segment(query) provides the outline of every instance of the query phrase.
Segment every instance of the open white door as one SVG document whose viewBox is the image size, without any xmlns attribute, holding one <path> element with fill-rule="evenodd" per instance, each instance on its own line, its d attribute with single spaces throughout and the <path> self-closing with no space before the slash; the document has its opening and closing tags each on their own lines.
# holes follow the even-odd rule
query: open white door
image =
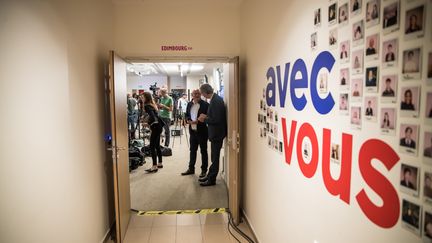
<svg viewBox="0 0 432 243">
<path fill-rule="evenodd" d="M 111 146 L 107 148 L 112 151 L 114 184 L 116 228 L 117 243 L 122 243 L 126 233 L 130 218 L 130 193 L 129 174 L 128 141 L 127 108 L 127 74 L 126 67 L 127 63 L 120 57 L 113 52 L 115 51 L 110 51 L 109 70 L 109 78 L 108 93 L 110 110 L 111 128 Z"/>
<path fill-rule="evenodd" d="M 235 224 L 240 224 L 240 188 L 241 184 L 240 171 L 240 136 L 241 132 L 240 129 L 239 110 L 240 106 L 239 81 L 239 57 L 234 58 L 230 59 L 229 66 L 229 78 L 228 87 L 228 97 L 227 101 L 228 119 L 228 147 L 227 151 L 229 178 L 228 177 L 229 203 L 229 207 Z"/>
</svg>

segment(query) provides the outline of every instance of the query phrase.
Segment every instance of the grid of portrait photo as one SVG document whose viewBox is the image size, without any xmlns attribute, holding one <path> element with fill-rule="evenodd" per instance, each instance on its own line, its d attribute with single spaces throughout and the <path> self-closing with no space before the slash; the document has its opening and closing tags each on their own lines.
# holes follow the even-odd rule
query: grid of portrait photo
<svg viewBox="0 0 432 243">
<path fill-rule="evenodd" d="M 432 4 L 431 0 L 331 0 L 314 10 L 314 26 L 311 40 L 313 51 L 326 50 L 330 51 L 336 59 L 335 70 L 339 93 L 331 91 L 337 102 L 336 107 L 340 110 L 337 114 L 348 123 L 353 131 L 368 131 L 373 127 L 384 140 L 392 142 L 400 156 L 400 170 L 401 226 L 422 238 L 427 242 L 432 242 L 432 30 Z M 327 87 L 332 87 L 330 77 L 318 75 L 319 92 L 328 92 Z M 331 152 L 333 161 L 339 157 L 339 144 L 332 144 Z M 323 37 L 328 36 L 328 41 L 319 44 L 317 36 Z"/>
<path fill-rule="evenodd" d="M 266 141 L 268 147 L 277 152 L 282 153 L 284 148 L 283 143 L 281 139 L 279 139 L 281 131 L 279 126 L 280 122 L 280 118 L 278 113 L 274 107 L 268 106 L 265 99 L 266 95 L 266 91 L 264 88 L 262 99 L 260 99 L 260 110 L 258 114 L 259 132 L 261 138 Z"/>
</svg>

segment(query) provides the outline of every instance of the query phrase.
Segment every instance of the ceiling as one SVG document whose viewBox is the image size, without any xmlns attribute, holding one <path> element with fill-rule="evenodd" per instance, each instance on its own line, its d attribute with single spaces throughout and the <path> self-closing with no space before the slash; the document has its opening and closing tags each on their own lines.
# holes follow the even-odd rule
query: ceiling
<svg viewBox="0 0 432 243">
<path fill-rule="evenodd" d="M 168 4 L 170 5 L 175 4 L 179 5 L 192 4 L 210 4 L 225 5 L 229 5 L 238 6 L 245 0 L 113 0 L 111 1 L 115 4 L 155 4 L 164 5 Z"/>
<path fill-rule="evenodd" d="M 172 76 L 180 76 L 203 75 L 213 75 L 214 68 L 218 68 L 222 69 L 223 64 L 219 63 L 144 63 L 136 62 L 134 63 L 128 64 L 127 69 L 129 74 L 133 74 L 141 76 L 157 75 Z"/>
</svg>

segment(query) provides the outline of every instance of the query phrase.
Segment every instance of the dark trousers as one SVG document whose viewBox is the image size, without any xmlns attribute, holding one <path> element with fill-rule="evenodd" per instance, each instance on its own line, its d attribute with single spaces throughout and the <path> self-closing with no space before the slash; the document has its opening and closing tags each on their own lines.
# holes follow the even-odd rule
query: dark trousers
<svg viewBox="0 0 432 243">
<path fill-rule="evenodd" d="M 223 144 L 223 140 L 219 140 L 215 141 L 211 141 L 211 161 L 212 163 L 209 170 L 208 176 L 208 181 L 213 182 L 215 182 L 219 171 L 220 149 L 221 150 Z"/>
<path fill-rule="evenodd" d="M 200 148 L 201 156 L 202 160 L 201 171 L 203 172 L 207 172 L 208 166 L 208 158 L 207 145 L 208 137 L 207 133 L 194 131 L 195 130 L 190 129 L 190 153 L 189 170 L 194 171 L 195 171 L 195 167 L 197 155 L 198 145 Z"/>
<path fill-rule="evenodd" d="M 159 159 L 159 163 L 162 163 L 162 155 L 160 145 L 160 136 L 162 132 L 162 126 L 158 124 L 153 124 L 155 125 L 151 126 L 150 144 L 150 148 L 152 159 L 152 161 L 153 165 L 157 165 L 157 158 Z"/>
<path fill-rule="evenodd" d="M 165 131 L 165 133 L 164 133 L 165 135 L 165 147 L 169 147 L 170 141 L 170 131 L 171 119 L 169 118 L 162 118 L 163 122 L 164 120 L 165 126 L 163 127 Z"/>
</svg>

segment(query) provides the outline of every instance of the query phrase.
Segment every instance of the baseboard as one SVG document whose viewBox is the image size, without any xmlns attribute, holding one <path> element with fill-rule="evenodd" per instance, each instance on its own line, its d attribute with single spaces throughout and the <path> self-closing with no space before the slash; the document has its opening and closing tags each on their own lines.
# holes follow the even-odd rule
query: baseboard
<svg viewBox="0 0 432 243">
<path fill-rule="evenodd" d="M 257 243 L 261 242 L 261 241 L 257 236 L 256 232 L 254 228 L 250 222 L 250 221 L 244 209 L 241 209 L 242 213 L 246 223 L 250 229 L 253 235 L 254 239 L 256 239 Z"/>
<path fill-rule="evenodd" d="M 103 243 L 109 242 L 108 241 L 113 231 L 114 229 L 115 231 L 115 220 L 111 225 L 109 229 L 107 231 L 103 238 L 100 242 Z"/>
</svg>

